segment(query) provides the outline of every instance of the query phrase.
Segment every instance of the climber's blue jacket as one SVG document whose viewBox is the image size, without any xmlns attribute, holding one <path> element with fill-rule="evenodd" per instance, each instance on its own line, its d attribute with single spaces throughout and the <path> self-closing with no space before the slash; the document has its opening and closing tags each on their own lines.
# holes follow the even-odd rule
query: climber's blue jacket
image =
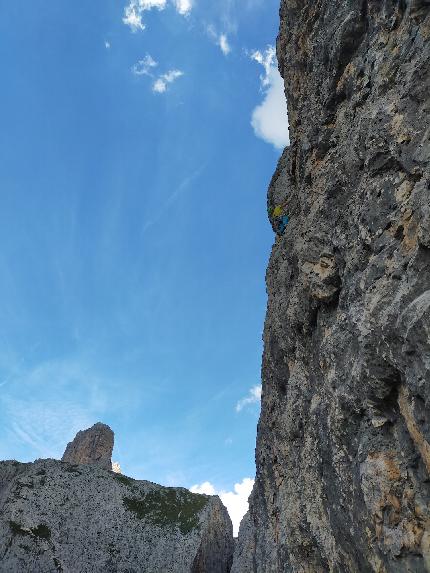
<svg viewBox="0 0 430 573">
<path fill-rule="evenodd" d="M 289 222 L 289 218 L 287 215 L 283 215 L 279 220 L 278 224 L 277 229 L 278 234 L 283 234 Z"/>
</svg>

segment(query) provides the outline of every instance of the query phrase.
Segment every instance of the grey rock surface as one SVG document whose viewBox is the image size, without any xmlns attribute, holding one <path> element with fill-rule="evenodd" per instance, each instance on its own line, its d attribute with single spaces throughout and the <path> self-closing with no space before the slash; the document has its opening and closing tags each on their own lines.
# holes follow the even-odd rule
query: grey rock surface
<svg viewBox="0 0 430 573">
<path fill-rule="evenodd" d="M 12 573 L 226 573 L 230 571 L 233 548 L 232 524 L 226 510 L 218 497 L 193 494 L 182 488 L 167 488 L 145 481 L 137 481 L 92 465 L 76 465 L 50 460 L 39 460 L 34 463 L 0 462 L 0 571 Z"/>
<path fill-rule="evenodd" d="M 253 573 L 256 567 L 255 558 L 255 533 L 249 512 L 242 518 L 238 537 L 236 540 L 233 563 L 231 573 Z"/>
<path fill-rule="evenodd" d="M 112 470 L 112 453 L 114 445 L 114 434 L 110 427 L 101 423 L 97 423 L 87 430 L 79 431 L 72 442 L 68 443 L 62 461 L 74 464 L 92 464 L 104 469 Z"/>
<path fill-rule="evenodd" d="M 234 572 L 430 572 L 430 82 L 430 2 L 426 0 L 283 0 L 277 49 L 280 70 L 284 78 L 289 110 L 291 146 L 284 151 L 268 192 L 269 218 L 277 205 L 285 205 L 291 220 L 284 233 L 276 238 L 267 272 L 268 306 L 264 337 L 262 410 L 256 449 L 257 477 L 250 505 L 250 520 L 241 533 L 238 548 L 249 547 L 253 557 L 236 555 Z"/>
</svg>

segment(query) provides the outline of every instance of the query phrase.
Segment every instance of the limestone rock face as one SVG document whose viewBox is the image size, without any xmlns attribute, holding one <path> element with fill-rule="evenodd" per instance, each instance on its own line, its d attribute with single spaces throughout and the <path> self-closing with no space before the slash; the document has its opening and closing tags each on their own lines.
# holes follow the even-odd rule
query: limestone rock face
<svg viewBox="0 0 430 573">
<path fill-rule="evenodd" d="M 281 25 L 277 48 L 280 71 L 284 77 L 289 109 L 291 145 L 283 154 L 267 194 L 270 218 L 276 205 L 286 204 L 290 222 L 283 234 L 276 237 L 267 273 L 268 304 L 264 341 L 262 409 L 256 451 L 257 477 L 250 505 L 250 522 L 244 529 L 238 547 L 249 546 L 253 556 L 241 560 L 236 553 L 235 572 L 430 572 L 430 2 L 426 0 L 282 0 Z"/>
<path fill-rule="evenodd" d="M 255 558 L 255 532 L 249 512 L 243 517 L 240 526 L 239 535 L 237 539 L 234 554 L 234 559 L 231 571 L 231 573 L 253 573 L 256 567 Z"/>
<path fill-rule="evenodd" d="M 78 432 L 74 440 L 67 445 L 62 461 L 74 464 L 91 464 L 108 470 L 112 470 L 112 453 L 114 445 L 114 434 L 110 427 L 101 423 L 98 423 L 86 430 Z"/>
<path fill-rule="evenodd" d="M 193 494 L 182 488 L 167 488 L 145 481 L 138 481 L 105 470 L 95 465 L 76 465 L 50 460 L 39 460 L 32 464 L 20 464 L 16 462 L 0 462 L 0 571 L 18 573 L 121 573 L 226 573 L 230 571 L 233 549 L 232 525 L 226 510 L 218 497 Z"/>
<path fill-rule="evenodd" d="M 118 474 L 120 474 L 122 473 L 120 464 L 117 462 L 112 462 L 112 471 Z"/>
</svg>

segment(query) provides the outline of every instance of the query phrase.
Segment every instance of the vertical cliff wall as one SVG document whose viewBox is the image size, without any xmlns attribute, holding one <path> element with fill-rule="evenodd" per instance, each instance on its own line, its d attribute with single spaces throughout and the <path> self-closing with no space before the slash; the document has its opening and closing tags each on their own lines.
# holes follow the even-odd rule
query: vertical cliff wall
<svg viewBox="0 0 430 573">
<path fill-rule="evenodd" d="M 262 413 L 258 428 L 256 484 L 251 499 L 250 514 L 244 522 L 233 571 L 284 572 L 371 572 L 430 571 L 430 48 L 430 1 L 424 0 L 282 0 L 278 58 L 288 100 L 292 144 L 282 156 L 269 189 L 268 208 L 274 227 L 273 210 L 281 205 L 291 219 L 284 233 L 276 237 L 267 273 L 268 307 L 264 337 Z"/>
</svg>

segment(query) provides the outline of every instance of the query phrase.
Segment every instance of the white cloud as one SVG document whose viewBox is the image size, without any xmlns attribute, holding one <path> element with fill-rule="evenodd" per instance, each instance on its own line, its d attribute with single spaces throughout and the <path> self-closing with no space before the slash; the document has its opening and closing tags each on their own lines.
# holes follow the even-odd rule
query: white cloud
<svg viewBox="0 0 430 573">
<path fill-rule="evenodd" d="M 211 495 L 211 496 L 216 495 L 217 495 L 216 492 L 215 488 L 211 483 L 207 481 L 208 482 L 204 482 L 201 484 L 197 484 L 191 487 L 190 490 L 193 493 Z"/>
<path fill-rule="evenodd" d="M 183 76 L 183 72 L 179 70 L 171 70 L 162 76 L 162 77 L 167 83 L 171 83 L 181 76 Z"/>
<path fill-rule="evenodd" d="M 184 75 L 182 71 L 178 70 L 172 70 L 160 76 L 155 80 L 153 84 L 152 89 L 154 93 L 162 93 L 166 92 L 168 85 L 174 82 L 175 80 Z"/>
<path fill-rule="evenodd" d="M 153 84 L 153 85 L 152 89 L 154 93 L 164 93 L 167 89 L 167 85 L 165 81 L 163 79 L 159 78 Z"/>
<path fill-rule="evenodd" d="M 109 41 L 105 41 L 105 43 L 104 44 L 106 49 L 110 49 L 111 47 L 111 45 Z"/>
<path fill-rule="evenodd" d="M 217 491 L 213 484 L 208 481 L 201 484 L 192 486 L 190 490 L 191 492 L 209 495 L 218 495 L 228 511 L 233 524 L 233 530 L 234 536 L 238 535 L 240 523 L 249 508 L 248 499 L 252 491 L 254 480 L 250 478 L 244 478 L 241 482 L 234 485 L 233 491 L 228 492 L 221 490 L 222 491 Z"/>
<path fill-rule="evenodd" d="M 221 34 L 219 38 L 219 45 L 224 55 L 228 55 L 231 51 L 231 47 L 230 46 L 226 35 L 225 34 Z"/>
<path fill-rule="evenodd" d="M 270 84 L 269 77 L 270 71 L 275 67 L 276 63 L 276 51 L 274 46 L 268 46 L 265 52 L 257 50 L 251 53 L 251 59 L 263 66 L 265 71 L 265 75 L 260 77 L 263 86 L 266 86 Z"/>
<path fill-rule="evenodd" d="M 160 10 L 164 9 L 166 5 L 166 0 L 138 0 L 138 2 L 139 6 L 144 10 L 151 10 L 152 8 L 156 8 Z"/>
<path fill-rule="evenodd" d="M 158 65 L 156 61 L 148 54 L 141 60 L 140 60 L 133 66 L 132 71 L 135 75 L 148 75 L 152 76 L 151 70 Z"/>
<path fill-rule="evenodd" d="M 123 23 L 129 26 L 132 32 L 143 31 L 146 27 L 143 21 L 143 15 L 145 11 L 149 11 L 153 9 L 164 10 L 167 5 L 167 0 L 130 0 L 129 4 L 124 9 Z M 192 0 L 171 0 L 178 13 L 182 15 L 188 15 L 192 8 Z"/>
<path fill-rule="evenodd" d="M 169 85 L 185 74 L 180 70 L 174 69 L 160 75 L 156 75 L 154 72 L 158 64 L 152 57 L 151 55 L 147 54 L 143 59 L 138 61 L 132 68 L 132 73 L 138 76 L 148 76 L 154 79 L 152 86 L 152 91 L 155 93 L 165 93 Z"/>
<path fill-rule="evenodd" d="M 276 54 L 274 46 L 270 46 L 263 52 L 259 51 L 255 51 L 251 54 L 251 58 L 264 67 L 265 73 L 260 77 L 262 89 L 265 95 L 264 101 L 253 110 L 251 123 L 256 136 L 273 145 L 279 150 L 289 144 L 289 137 L 287 108 L 284 91 L 284 84 L 282 79 L 276 66 Z"/>
<path fill-rule="evenodd" d="M 211 40 L 218 46 L 219 46 L 221 50 L 224 55 L 228 55 L 231 51 L 231 47 L 229 43 L 227 35 L 224 33 L 219 34 L 213 25 L 208 25 L 206 28 L 207 33 Z"/>
<path fill-rule="evenodd" d="M 192 0 L 175 0 L 176 11 L 177 10 L 179 14 L 184 15 L 185 15 L 189 14 L 192 8 Z"/>
<path fill-rule="evenodd" d="M 124 12 L 123 23 L 129 26 L 132 32 L 136 32 L 140 30 L 142 31 L 146 28 L 142 20 L 142 12 L 136 2 L 131 2 L 130 5 L 125 7 Z"/>
<path fill-rule="evenodd" d="M 261 399 L 262 389 L 262 385 L 256 385 L 251 388 L 248 395 L 237 402 L 236 407 L 236 411 L 238 412 L 242 411 L 245 406 L 249 405 L 259 403 Z"/>
</svg>

